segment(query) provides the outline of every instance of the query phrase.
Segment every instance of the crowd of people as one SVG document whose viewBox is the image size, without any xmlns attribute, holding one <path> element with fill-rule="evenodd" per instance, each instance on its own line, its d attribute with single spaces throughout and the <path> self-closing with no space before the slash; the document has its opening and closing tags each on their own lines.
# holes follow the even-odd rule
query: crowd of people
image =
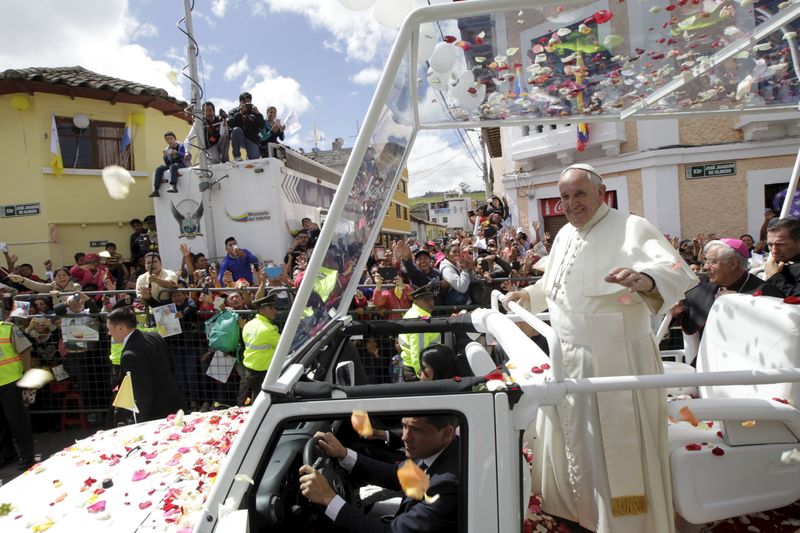
<svg viewBox="0 0 800 533">
<path fill-rule="evenodd" d="M 246 404 L 254 398 L 279 339 L 280 310 L 288 310 L 321 230 L 311 219 L 304 219 L 281 263 L 263 263 L 232 236 L 225 240 L 225 255 L 217 262 L 181 244 L 181 265 L 161 264 L 156 219 L 152 216 L 129 221 L 132 230 L 125 258 L 115 243 L 108 243 L 102 253 L 75 253 L 73 264 L 57 267 L 49 260 L 40 274 L 5 248 L 6 268 L 0 270 L 0 295 L 17 333 L 29 342 L 30 365 L 52 368 L 58 382 L 38 392 L 30 408 L 53 412 L 36 418 L 37 427 L 56 424 L 65 391 L 78 391 L 90 420 L 103 418 L 120 377 L 121 346 L 106 329 L 105 318 L 119 308 L 132 308 L 139 330 L 158 336 L 154 311 L 169 305 L 180 326 L 178 332 L 163 337 L 177 388 L 188 409 L 208 409 L 216 405 Z M 452 313 L 475 306 L 487 307 L 494 288 L 507 293 L 521 290 L 541 275 L 554 239 L 535 222 L 528 229 L 511 225 L 504 202 L 496 197 L 470 214 L 471 231 L 459 230 L 437 240 L 409 238 L 372 249 L 350 309 L 359 320 L 415 318 Z M 689 291 L 673 311 L 677 322 L 687 333 L 701 330 L 715 297 L 727 291 L 785 297 L 800 294 L 798 263 L 800 236 L 796 219 L 777 220 L 769 211 L 758 241 L 745 234 L 736 239 L 702 234 L 693 239 L 668 238 L 675 250 L 704 281 Z M 371 383 L 429 378 L 431 371 L 421 356 L 425 348 L 438 343 L 439 335 L 428 335 L 420 342 L 411 335 L 384 338 L 368 337 L 358 342 L 367 377 Z M 223 313 L 233 313 L 239 340 L 231 350 L 216 350 L 209 343 L 207 322 Z M 84 328 L 97 332 L 83 340 L 74 335 Z M 229 372 L 223 375 L 214 370 L 220 365 Z M 339 276 L 334 263 L 329 270 Z"/>
<path fill-rule="evenodd" d="M 200 120 L 195 123 L 191 114 L 192 128 L 184 142 L 179 142 L 174 132 L 168 131 L 163 134 L 167 146 L 162 150 L 163 164 L 155 170 L 153 188 L 150 197 L 160 197 L 160 186 L 167 181 L 170 185 L 169 193 L 178 193 L 179 170 L 192 165 L 192 148 L 201 150 L 201 142 L 209 164 L 225 163 L 229 161 L 232 152 L 233 161 L 242 161 L 242 150 L 247 160 L 263 157 L 269 157 L 269 144 L 285 140 L 285 125 L 277 116 L 277 109 L 274 105 L 267 108 L 265 117 L 252 102 L 252 95 L 246 91 L 239 95 L 239 106 L 228 111 L 220 109 L 218 113 L 213 102 L 207 101 L 202 104 Z M 165 180 L 163 175 L 169 171 L 169 179 Z"/>
</svg>

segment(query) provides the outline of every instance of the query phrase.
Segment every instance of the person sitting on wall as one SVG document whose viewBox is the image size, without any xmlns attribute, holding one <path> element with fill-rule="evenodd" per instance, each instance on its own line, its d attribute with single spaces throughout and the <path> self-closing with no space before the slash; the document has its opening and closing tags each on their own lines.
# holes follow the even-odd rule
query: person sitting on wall
<svg viewBox="0 0 800 533">
<path fill-rule="evenodd" d="M 252 103 L 252 95 L 246 91 L 239 95 L 239 107 L 232 111 L 228 120 L 228 126 L 231 131 L 231 139 L 234 161 L 241 161 L 241 147 L 245 148 L 247 159 L 256 159 L 260 157 L 259 146 L 260 141 L 259 132 L 264 128 L 265 120 L 263 116 Z"/>
<path fill-rule="evenodd" d="M 154 181 L 154 190 L 148 197 L 160 197 L 159 191 L 163 178 L 164 173 L 168 170 L 170 171 L 170 178 L 169 182 L 171 186 L 167 192 L 173 193 L 177 193 L 178 169 L 186 167 L 186 149 L 183 143 L 179 143 L 175 134 L 171 131 L 167 131 L 164 135 L 167 146 L 163 151 L 163 157 L 164 165 L 160 166 L 156 169 Z"/>
</svg>

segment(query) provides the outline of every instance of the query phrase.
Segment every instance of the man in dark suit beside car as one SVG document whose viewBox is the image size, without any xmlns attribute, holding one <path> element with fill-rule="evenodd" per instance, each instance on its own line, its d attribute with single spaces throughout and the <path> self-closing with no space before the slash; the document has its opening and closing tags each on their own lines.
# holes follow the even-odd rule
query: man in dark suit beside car
<svg viewBox="0 0 800 533">
<path fill-rule="evenodd" d="M 136 330 L 137 322 L 134 311 L 129 307 L 121 307 L 112 311 L 107 317 L 107 327 L 109 334 L 115 341 L 124 344 L 120 363 L 120 374 L 123 378 L 127 373 L 131 374 L 135 402 L 139 412 L 138 421 L 144 421 L 163 418 L 184 407 L 184 399 L 176 384 L 173 361 L 165 342 L 158 334 Z"/>
<path fill-rule="evenodd" d="M 389 521 L 367 515 L 335 493 L 326 478 L 309 464 L 300 468 L 300 485 L 302 493 L 312 502 L 324 506 L 326 516 L 340 529 L 357 533 L 388 532 L 458 532 L 459 514 L 460 439 L 456 435 L 457 417 L 450 415 L 435 416 L 402 418 L 403 432 L 402 439 L 406 456 L 417 464 L 431 478 L 427 494 L 432 497 L 438 497 L 435 501 L 417 500 L 405 497 L 393 519 Z M 338 460 L 340 465 L 354 475 L 384 488 L 396 490 L 400 489 L 397 472 L 400 465 L 380 462 L 344 447 L 333 434 L 320 432 L 315 435 L 319 440 L 319 447 L 329 456 Z"/>
</svg>

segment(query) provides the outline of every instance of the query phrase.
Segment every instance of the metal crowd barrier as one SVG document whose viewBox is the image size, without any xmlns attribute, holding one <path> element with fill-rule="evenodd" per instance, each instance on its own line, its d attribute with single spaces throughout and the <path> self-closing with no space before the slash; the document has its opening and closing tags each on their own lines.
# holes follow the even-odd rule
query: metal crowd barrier
<svg viewBox="0 0 800 533">
<path fill-rule="evenodd" d="M 51 369 L 56 379 L 37 392 L 29 408 L 36 429 L 42 431 L 95 424 L 107 426 L 111 416 L 110 406 L 119 377 L 118 367 L 111 363 L 112 343 L 106 330 L 105 317 L 107 312 L 90 314 L 36 315 L 7 318 L 21 328 L 32 341 L 32 358 L 35 366 Z M 205 409 L 236 404 L 243 368 L 241 364 L 242 342 L 236 353 L 216 354 L 209 351 L 204 324 L 217 311 L 198 311 L 194 317 L 180 319 L 181 333 L 164 337 L 174 359 L 176 380 L 191 409 Z M 396 337 L 377 337 L 373 339 L 353 339 L 354 346 L 359 353 L 368 378 L 373 383 L 397 382 L 401 366 Z M 357 320 L 400 318 L 407 309 L 380 309 L 368 308 L 351 309 L 350 314 Z M 474 309 L 480 305 L 440 305 L 433 308 L 432 315 L 440 317 Z M 157 332 L 152 317 L 152 308 L 136 311 L 140 319 L 140 329 Z M 680 340 L 679 330 L 666 338 L 661 348 L 667 349 Z M 238 310 L 241 326 L 255 315 L 254 309 Z M 83 293 L 88 296 L 103 295 L 112 296 L 133 291 L 92 291 Z M 79 339 L 75 337 L 67 326 L 82 326 L 83 336 Z M 48 294 L 18 294 L 14 300 L 27 300 Z M 493 280 L 492 286 L 498 286 L 507 279 Z M 173 289 L 180 292 L 199 292 L 195 289 Z M 213 289 L 208 292 L 228 292 L 232 289 Z M 518 281 L 531 282 L 536 278 L 523 278 Z M 294 288 L 282 287 L 292 295 Z M 248 292 L 256 292 L 256 287 L 247 287 Z M 488 301 L 481 306 L 490 307 Z"/>
</svg>

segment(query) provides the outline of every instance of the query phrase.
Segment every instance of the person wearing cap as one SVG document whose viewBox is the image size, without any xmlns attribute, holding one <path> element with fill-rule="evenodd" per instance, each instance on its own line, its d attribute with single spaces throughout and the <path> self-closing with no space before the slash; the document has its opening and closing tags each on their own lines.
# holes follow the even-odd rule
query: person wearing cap
<svg viewBox="0 0 800 533">
<path fill-rule="evenodd" d="M 240 405 L 247 405 L 247 399 L 254 401 L 260 390 L 280 338 L 280 332 L 274 322 L 277 316 L 277 292 L 271 290 L 263 297 L 253 302 L 257 309 L 256 317 L 246 323 L 242 331 L 242 337 L 245 347 L 243 354 L 244 377 L 241 381 L 238 400 Z"/>
<path fill-rule="evenodd" d="M 417 288 L 427 285 L 433 282 L 439 282 L 443 279 L 438 269 L 433 268 L 431 253 L 425 249 L 420 249 L 413 253 L 413 261 L 412 258 L 412 249 L 400 240 L 395 246 L 395 255 L 402 261 L 409 279 L 411 285 Z"/>
<path fill-rule="evenodd" d="M 795 296 L 800 296 L 800 220 L 785 217 L 767 229 L 767 242 L 770 248 L 770 255 L 765 264 L 765 274 L 768 280 L 781 291 L 784 297 Z"/>
<path fill-rule="evenodd" d="M 698 280 L 662 232 L 641 217 L 623 214 L 603 203 L 606 189 L 600 174 L 589 165 L 575 164 L 563 170 L 557 186 L 568 223 L 558 232 L 546 260 L 544 276 L 534 285 L 507 295 L 504 304 L 514 300 L 534 314 L 549 308 L 552 327 L 560 338 L 565 378 L 662 374 L 661 357 L 651 331 L 650 315 L 668 311 Z M 659 389 L 572 395 L 557 408 L 544 408 L 545 416 L 538 417 L 535 451 L 534 491 L 542 493 L 542 509 L 547 513 L 574 521 L 592 531 L 675 531 L 667 446 L 666 393 Z"/>
<path fill-rule="evenodd" d="M 31 368 L 31 351 L 32 343 L 17 326 L 9 322 L 0 322 L 0 412 L 6 423 L 0 423 L 0 466 L 10 457 L 3 457 L 4 450 L 11 450 L 10 443 L 12 436 L 16 443 L 20 470 L 26 469 L 34 463 L 34 447 L 30 417 L 23 401 L 21 389 L 15 383 L 22 378 L 24 372 Z"/>
<path fill-rule="evenodd" d="M 702 333 L 709 313 L 717 297 L 727 293 L 753 294 L 756 290 L 767 296 L 782 297 L 781 292 L 773 285 L 748 272 L 749 249 L 741 240 L 732 238 L 724 238 L 708 242 L 704 247 L 705 260 L 710 281 L 701 283 L 687 292 L 680 315 L 682 329 L 686 334 Z"/>
<path fill-rule="evenodd" d="M 432 331 L 427 333 L 405 333 L 399 335 L 398 340 L 401 350 L 401 357 L 403 365 L 402 372 L 402 379 L 407 382 L 419 380 L 420 366 L 420 353 L 427 347 L 440 341 L 440 334 Z M 429 318 L 439 291 L 438 283 L 432 283 L 417 289 L 411 293 L 413 300 L 411 308 L 404 314 L 403 319 Z"/>
</svg>

